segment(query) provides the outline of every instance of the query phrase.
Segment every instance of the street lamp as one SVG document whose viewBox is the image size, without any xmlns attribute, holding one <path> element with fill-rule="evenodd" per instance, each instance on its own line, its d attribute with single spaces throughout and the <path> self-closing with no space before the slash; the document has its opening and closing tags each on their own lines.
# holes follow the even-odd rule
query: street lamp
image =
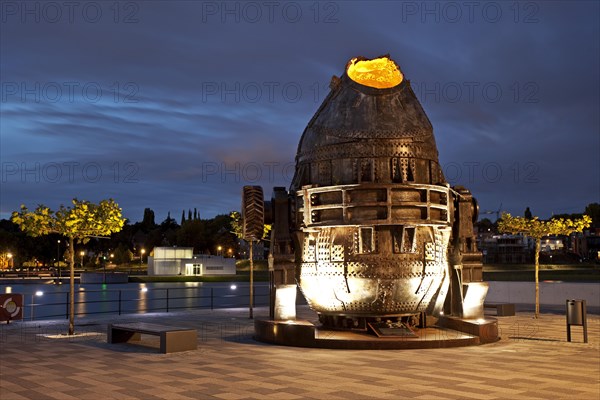
<svg viewBox="0 0 600 400">
<path fill-rule="evenodd" d="M 219 245 L 217 248 L 218 252 L 217 251 L 217 255 L 221 255 L 222 248 L 223 247 Z"/>
<path fill-rule="evenodd" d="M 12 253 L 8 253 L 7 256 L 10 264 L 10 268 L 13 269 L 14 269 L 14 261 Z"/>
<path fill-rule="evenodd" d="M 34 318 L 34 294 L 32 294 L 31 299 L 32 299 L 31 304 L 31 311 L 30 316 L 32 321 Z M 40 297 L 44 294 L 43 291 L 39 291 L 39 290 L 35 292 L 35 296 Z"/>
<path fill-rule="evenodd" d="M 81 262 L 81 266 L 83 269 L 83 260 L 85 253 L 84 251 L 80 251 Z"/>
<path fill-rule="evenodd" d="M 102 254 L 101 263 L 102 263 L 103 273 L 103 283 L 106 284 L 106 265 L 107 261 L 106 260 L 106 255 L 105 257 L 103 252 Z"/>
<path fill-rule="evenodd" d="M 143 264 L 143 256 L 145 253 L 145 249 L 142 248 L 140 251 L 140 266 L 144 265 Z"/>
</svg>

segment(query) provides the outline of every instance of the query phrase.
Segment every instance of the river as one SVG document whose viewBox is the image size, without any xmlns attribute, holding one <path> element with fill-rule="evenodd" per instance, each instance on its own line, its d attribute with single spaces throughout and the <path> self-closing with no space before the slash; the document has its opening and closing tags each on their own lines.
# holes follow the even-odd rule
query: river
<svg viewBox="0 0 600 400">
<path fill-rule="evenodd" d="M 137 283 L 115 284 L 75 284 L 75 312 L 77 316 L 96 314 L 115 314 L 155 312 L 161 312 L 197 308 L 228 308 L 249 306 L 249 283 L 240 282 L 230 283 L 185 282 L 181 283 Z M 68 318 L 69 284 L 0 284 L 0 294 L 8 293 L 23 294 L 24 298 L 23 319 L 28 320 Z M 268 282 L 256 282 L 254 286 L 254 305 L 259 306 L 268 305 Z"/>
</svg>

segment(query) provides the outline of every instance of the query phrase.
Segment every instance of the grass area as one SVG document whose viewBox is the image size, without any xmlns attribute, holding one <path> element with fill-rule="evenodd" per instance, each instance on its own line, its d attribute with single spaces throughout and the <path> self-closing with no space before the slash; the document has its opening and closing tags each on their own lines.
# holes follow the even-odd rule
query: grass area
<svg viewBox="0 0 600 400">
<path fill-rule="evenodd" d="M 578 282 L 600 282 L 600 266 L 591 264 L 553 265 L 545 264 L 540 266 L 540 272 L 539 277 L 540 281 L 555 281 Z M 529 281 L 533 282 L 535 279 L 535 266 L 532 264 L 498 264 L 494 265 L 484 265 L 483 270 L 483 275 L 484 281 Z"/>
<path fill-rule="evenodd" d="M 253 264 L 253 268 L 255 272 L 258 271 L 268 271 L 268 261 L 266 260 L 255 260 Z M 243 271 L 249 271 L 250 269 L 250 261 L 248 260 L 241 260 L 236 262 L 236 269 L 238 272 Z"/>
<path fill-rule="evenodd" d="M 250 278 L 249 272 L 239 271 L 236 275 L 205 276 L 157 276 L 135 275 L 129 277 L 129 282 L 249 282 Z M 264 282 L 269 280 L 268 271 L 255 271 L 254 276 L 254 281 L 259 282 Z"/>
<path fill-rule="evenodd" d="M 540 264 L 540 270 L 577 270 L 581 269 L 592 270 L 600 270 L 600 264 L 584 263 L 579 263 L 575 264 Z M 483 264 L 484 271 L 522 271 L 535 270 L 535 264 Z"/>
<path fill-rule="evenodd" d="M 569 265 L 555 264 L 542 264 L 540 268 L 540 281 L 592 282 L 600 282 L 600 264 L 573 264 Z M 135 269 L 131 271 L 130 282 L 249 282 L 250 268 L 249 260 L 241 260 L 236 263 L 237 275 L 215 276 L 154 276 L 134 275 L 138 272 L 144 274 L 146 269 Z M 485 281 L 528 281 L 532 282 L 535 280 L 534 273 L 534 264 L 486 264 L 483 268 L 483 277 Z M 254 280 L 258 282 L 269 281 L 267 260 L 256 260 L 254 264 Z"/>
</svg>

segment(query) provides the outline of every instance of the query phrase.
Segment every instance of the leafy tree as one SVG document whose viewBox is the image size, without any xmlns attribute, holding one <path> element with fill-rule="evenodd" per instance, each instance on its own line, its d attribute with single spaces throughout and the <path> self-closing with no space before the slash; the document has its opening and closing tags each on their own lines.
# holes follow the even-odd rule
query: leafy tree
<svg viewBox="0 0 600 400">
<path fill-rule="evenodd" d="M 204 224 L 200 221 L 188 220 L 177 232 L 176 237 L 178 246 L 187 247 L 193 247 L 195 253 L 200 252 L 206 244 L 207 240 L 210 236 L 206 232 Z"/>
<path fill-rule="evenodd" d="M 142 225 L 142 229 L 146 232 L 150 231 L 156 227 L 155 220 L 155 215 L 153 210 L 149 208 L 145 208 L 143 218 Z"/>
<path fill-rule="evenodd" d="M 535 240 L 535 318 L 539 318 L 539 257 L 542 237 L 550 235 L 569 235 L 575 232 L 580 232 L 591 225 L 592 219 L 587 215 L 583 215 L 583 217 L 575 220 L 559 218 L 543 221 L 536 217 L 529 219 L 522 217 L 514 217 L 507 213 L 504 213 L 498 223 L 499 232 L 527 235 Z"/>
<path fill-rule="evenodd" d="M 29 211 L 25 205 L 21 205 L 21 211 L 12 213 L 12 221 L 19 226 L 21 230 L 34 237 L 43 236 L 54 233 L 67 237 L 69 242 L 70 286 L 70 298 L 69 335 L 74 335 L 74 313 L 75 309 L 74 302 L 74 277 L 75 255 L 73 250 L 75 242 L 86 244 L 91 237 L 107 236 L 122 229 L 124 222 L 119 206 L 111 199 L 102 201 L 98 204 L 72 199 L 72 207 L 61 206 L 56 212 L 43 205 L 39 205 L 34 211 Z"/>
<path fill-rule="evenodd" d="M 529 220 L 533 218 L 532 214 L 529 207 L 527 207 L 524 213 L 524 217 Z"/>
<path fill-rule="evenodd" d="M 492 223 L 490 219 L 486 218 L 484 218 L 474 224 L 476 228 L 477 228 L 479 232 L 486 232 L 490 231 L 491 232 L 495 232 L 495 228 L 494 223 Z"/>
<path fill-rule="evenodd" d="M 166 219 L 160 224 L 161 229 L 165 230 L 170 229 L 174 229 L 178 228 L 178 226 L 175 220 L 176 219 L 171 218 L 170 213 L 170 211 L 169 211 Z"/>
<path fill-rule="evenodd" d="M 589 215 L 592 219 L 592 226 L 596 228 L 600 228 L 600 203 L 591 203 L 587 205 L 585 210 L 585 214 Z"/>
<path fill-rule="evenodd" d="M 236 237 L 241 238 L 243 237 L 243 228 L 241 215 L 238 211 L 234 211 L 230 213 L 230 219 L 231 219 L 230 223 L 232 230 L 232 232 Z M 264 227 L 262 239 L 265 239 L 269 237 L 272 228 L 272 224 L 265 224 Z"/>
<path fill-rule="evenodd" d="M 130 249 L 125 246 L 126 245 L 121 244 L 114 252 L 114 262 L 117 264 L 126 264 L 131 262 L 132 261 L 134 256 Z"/>
</svg>

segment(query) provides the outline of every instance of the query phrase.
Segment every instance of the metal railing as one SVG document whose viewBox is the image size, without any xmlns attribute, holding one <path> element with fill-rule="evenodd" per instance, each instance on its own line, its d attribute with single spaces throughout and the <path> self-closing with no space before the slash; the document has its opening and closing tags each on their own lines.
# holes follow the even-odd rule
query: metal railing
<svg viewBox="0 0 600 400">
<path fill-rule="evenodd" d="M 75 299 L 74 304 L 76 316 L 100 314 L 117 314 L 159 312 L 167 312 L 185 309 L 206 309 L 244 307 L 249 307 L 249 288 L 244 287 L 233 289 L 223 286 L 206 288 L 200 287 L 185 287 L 128 289 L 110 290 L 83 290 L 75 292 Z M 69 318 L 70 310 L 70 292 L 65 292 L 43 294 L 44 298 L 52 296 L 56 299 L 49 302 L 43 302 L 41 297 L 31 294 L 31 301 L 25 304 L 25 308 L 29 308 L 29 312 L 24 312 L 23 319 L 44 319 Z M 268 286 L 258 286 L 253 289 L 254 305 L 263 306 L 268 304 L 269 294 Z M 26 294 L 25 301 L 29 300 Z"/>
</svg>

